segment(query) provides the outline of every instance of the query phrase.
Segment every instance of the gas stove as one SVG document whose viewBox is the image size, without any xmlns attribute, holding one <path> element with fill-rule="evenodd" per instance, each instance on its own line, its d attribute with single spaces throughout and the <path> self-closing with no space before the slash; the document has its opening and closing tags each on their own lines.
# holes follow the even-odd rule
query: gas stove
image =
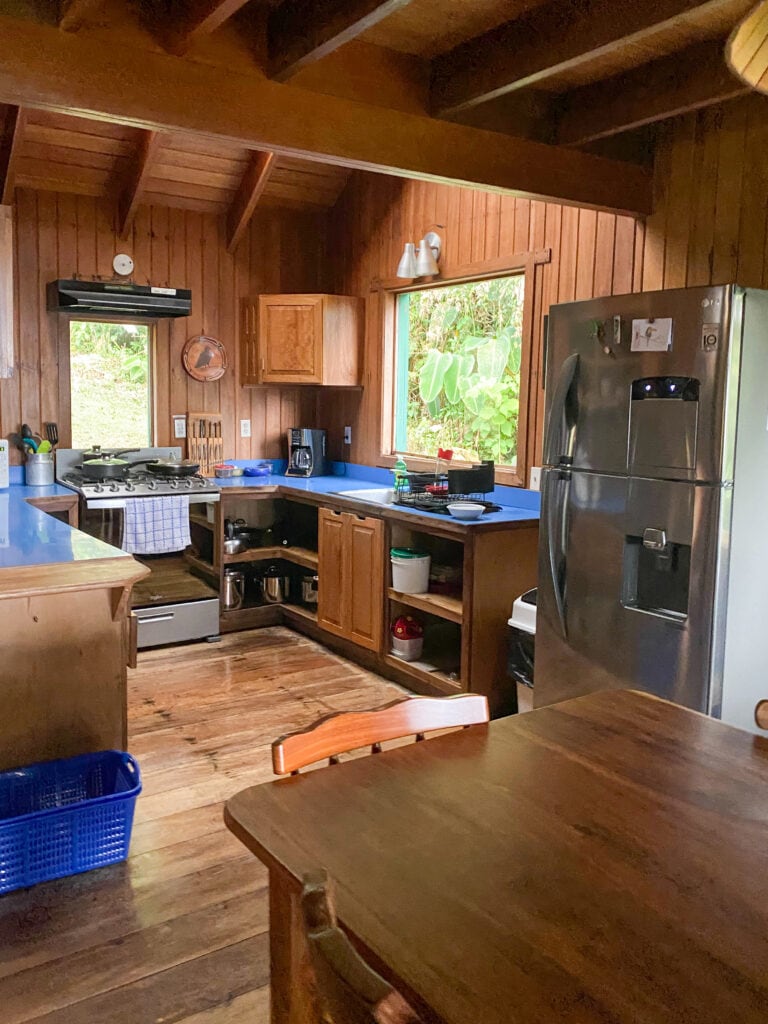
<svg viewBox="0 0 768 1024">
<path fill-rule="evenodd" d="M 165 448 L 148 448 L 120 456 L 129 460 L 132 464 L 120 478 L 101 481 L 90 479 L 81 467 L 85 450 L 69 449 L 59 449 L 56 454 L 56 478 L 59 483 L 76 491 L 84 500 L 88 508 L 123 508 L 128 500 L 136 498 L 181 495 L 188 496 L 190 503 L 215 502 L 220 499 L 220 488 L 200 474 L 186 477 L 165 476 L 149 473 L 145 467 L 146 461 L 152 459 L 177 459 L 181 457 L 181 449 L 177 447 Z"/>
</svg>

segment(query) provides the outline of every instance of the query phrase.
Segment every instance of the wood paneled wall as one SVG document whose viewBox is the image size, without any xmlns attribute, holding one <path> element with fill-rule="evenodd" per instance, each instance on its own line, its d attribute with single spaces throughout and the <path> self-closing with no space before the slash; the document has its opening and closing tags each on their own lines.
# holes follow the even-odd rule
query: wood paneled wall
<svg viewBox="0 0 768 1024">
<path fill-rule="evenodd" d="M 539 452 L 543 421 L 543 405 L 539 379 L 543 317 L 552 303 L 632 290 L 637 284 L 644 237 L 643 224 L 627 217 L 520 199 L 475 190 L 361 174 L 352 178 L 331 217 L 328 248 L 333 270 L 333 291 L 364 295 L 368 299 L 363 392 L 320 394 L 318 403 L 319 425 L 327 427 L 332 454 L 341 456 L 344 424 L 353 426 L 353 446 L 347 456 L 356 462 L 377 463 L 381 450 L 381 402 L 382 328 L 381 297 L 375 286 L 378 280 L 392 280 L 405 241 L 418 241 L 426 231 L 436 227 L 445 242 L 440 268 L 445 279 L 471 264 L 479 276 L 486 267 L 498 273 L 500 259 L 527 252 L 551 249 L 552 260 L 535 268 L 532 283 L 535 349 L 532 366 L 530 420 Z"/>
<path fill-rule="evenodd" d="M 129 239 L 115 237 L 113 205 L 101 199 L 18 189 L 16 197 L 16 371 L 12 379 L 0 381 L 0 433 L 17 430 L 24 420 L 36 428 L 49 419 L 59 423 L 62 447 L 69 443 L 69 376 L 67 318 L 46 312 L 45 288 L 49 280 L 76 275 L 112 277 L 113 254 L 126 251 L 135 258 L 135 282 L 192 288 L 194 313 L 187 319 L 158 321 L 156 332 L 155 384 L 157 444 L 173 444 L 171 415 L 191 411 L 222 411 L 226 457 L 282 457 L 284 432 L 290 426 L 313 421 L 316 397 L 313 388 L 240 388 L 238 381 L 240 319 L 243 301 L 264 292 L 321 290 L 324 249 L 324 220 L 320 214 L 266 208 L 257 211 L 235 255 L 226 252 L 223 218 L 176 209 L 143 206 L 138 212 Z M 226 346 L 230 368 L 221 381 L 204 384 L 192 380 L 183 369 L 180 353 L 188 336 L 203 332 L 219 338 Z M 251 418 L 252 438 L 240 439 L 239 419 Z"/>
<path fill-rule="evenodd" d="M 381 324 L 378 294 L 371 290 L 377 279 L 392 279 L 405 240 L 416 241 L 437 222 L 445 242 L 444 271 L 463 263 L 492 263 L 500 257 L 526 250 L 552 249 L 552 262 L 537 268 L 533 287 L 535 352 L 533 363 L 530 418 L 536 432 L 532 460 L 540 458 L 543 423 L 543 394 L 538 383 L 543 316 L 552 303 L 634 291 L 736 281 L 746 286 L 768 286 L 768 98 L 755 95 L 669 121 L 660 131 L 655 166 L 656 211 L 644 223 L 630 218 L 430 184 L 358 175 L 349 183 L 331 223 L 329 252 L 334 261 L 334 288 L 369 296 L 364 392 L 319 397 L 320 424 L 330 428 L 332 450 L 340 453 L 343 424 L 353 425 L 352 460 L 375 463 L 381 451 Z"/>
</svg>

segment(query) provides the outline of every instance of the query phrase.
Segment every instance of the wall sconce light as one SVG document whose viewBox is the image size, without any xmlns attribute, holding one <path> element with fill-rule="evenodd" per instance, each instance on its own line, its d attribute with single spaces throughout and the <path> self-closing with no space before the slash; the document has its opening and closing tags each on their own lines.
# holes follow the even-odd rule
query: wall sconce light
<svg viewBox="0 0 768 1024">
<path fill-rule="evenodd" d="M 417 248 L 414 243 L 409 242 L 405 244 L 403 253 L 397 268 L 396 274 L 397 278 L 412 279 L 420 277 L 433 276 L 439 273 L 438 261 L 441 253 L 441 237 L 435 232 L 429 232 L 421 240 Z"/>
</svg>

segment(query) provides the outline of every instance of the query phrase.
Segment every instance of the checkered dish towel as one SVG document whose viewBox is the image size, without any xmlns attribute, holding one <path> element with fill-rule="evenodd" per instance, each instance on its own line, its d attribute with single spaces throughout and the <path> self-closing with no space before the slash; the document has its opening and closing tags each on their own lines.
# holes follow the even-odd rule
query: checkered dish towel
<svg viewBox="0 0 768 1024">
<path fill-rule="evenodd" d="M 139 554 L 161 554 L 182 551 L 191 543 L 189 520 L 189 496 L 165 496 L 150 498 L 137 498 L 128 500 L 124 508 L 122 549 L 127 552 Z"/>
</svg>

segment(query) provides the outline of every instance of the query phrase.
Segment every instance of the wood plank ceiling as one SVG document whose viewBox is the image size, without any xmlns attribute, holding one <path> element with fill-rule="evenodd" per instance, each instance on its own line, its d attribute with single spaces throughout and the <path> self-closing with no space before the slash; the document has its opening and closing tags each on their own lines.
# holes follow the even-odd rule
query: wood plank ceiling
<svg viewBox="0 0 768 1024">
<path fill-rule="evenodd" d="M 120 188 L 121 218 L 126 224 L 140 201 L 227 214 L 231 239 L 254 202 L 321 208 L 333 206 L 349 174 L 331 162 L 401 173 L 411 165 L 414 175 L 450 179 L 450 173 L 434 172 L 452 146 L 457 179 L 507 187 L 532 196 L 530 165 L 545 179 L 540 195 L 620 209 L 624 194 L 607 183 L 622 176 L 615 163 L 572 152 L 589 144 L 591 152 L 638 162 L 637 128 L 741 95 L 747 88 L 727 70 L 723 42 L 755 0 L 447 0 L 87 0 L 17 0 L 22 19 L 59 23 L 58 38 L 89 37 L 106 45 L 145 45 L 148 75 L 163 76 L 157 55 L 177 56 L 179 80 L 195 96 L 202 68 L 209 74 L 212 92 L 227 88 L 219 74 L 225 66 L 240 78 L 243 109 L 259 116 L 234 127 L 211 96 L 209 133 L 255 140 L 251 149 L 171 131 L 148 138 L 135 129 L 26 109 L 21 140 L 14 145 L 9 112 L 0 144 L 0 166 L 13 149 L 17 184 L 98 193 Z M 25 77 L 20 64 L 0 55 L 0 100 L 19 93 L 12 83 Z M 39 106 L 61 107 L 62 87 L 45 90 L 33 68 L 26 81 Z M 136 104 L 103 101 L 106 120 L 136 121 Z M 168 121 L 152 116 L 144 123 L 207 130 L 202 117 L 193 123 L 168 108 Z M 77 101 L 106 81 L 78 66 Z M 636 177 L 623 191 L 638 191 L 635 212 L 646 211 L 645 183 Z M 448 120 L 475 129 L 479 156 L 468 157 L 475 136 L 449 131 Z M 478 129 L 514 136 L 517 147 L 509 152 Z M 261 152 L 277 150 L 273 161 L 258 155 L 259 131 L 271 139 Z M 61 43 L 64 50 L 87 62 L 91 51 Z M 652 158 L 647 135 L 639 136 L 641 162 Z M 371 140 L 380 139 L 381 161 L 371 160 Z M 318 154 L 323 164 L 301 159 L 296 154 Z M 399 121 L 387 119 L 382 108 L 402 114 Z M 306 96 L 306 119 L 301 123 L 302 95 Z M 264 104 L 277 116 L 264 119 Z M 614 136 L 609 152 L 601 141 Z M 587 177 L 592 186 L 573 185 Z M 548 152 L 530 145 L 545 142 Z"/>
<path fill-rule="evenodd" d="M 121 125 L 41 110 L 0 107 L 0 139 L 6 139 L 0 150 L 0 173 L 6 165 L 2 201 L 10 203 L 14 187 L 114 198 L 118 211 L 119 232 L 127 231 L 140 204 L 171 207 L 227 216 L 230 220 L 229 238 L 233 249 L 257 203 L 318 211 L 334 205 L 350 174 L 346 168 L 248 150 L 182 134 L 148 132 Z M 263 169 L 256 183 L 251 180 L 254 163 Z"/>
</svg>

